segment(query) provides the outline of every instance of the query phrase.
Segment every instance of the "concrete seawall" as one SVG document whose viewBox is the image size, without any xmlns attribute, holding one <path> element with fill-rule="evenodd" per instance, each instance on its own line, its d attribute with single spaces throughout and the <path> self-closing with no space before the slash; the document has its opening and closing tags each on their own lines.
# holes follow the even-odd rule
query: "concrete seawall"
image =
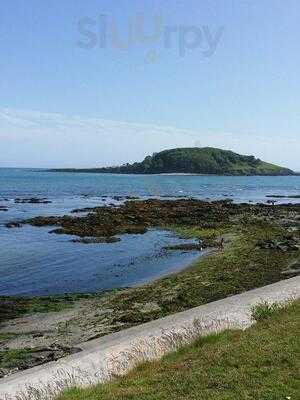
<svg viewBox="0 0 300 400">
<path fill-rule="evenodd" d="M 83 386 L 93 383 L 102 382 L 110 378 L 114 373 L 125 373 L 137 363 L 142 360 L 156 358 L 173 349 L 179 338 L 187 341 L 193 338 L 193 335 L 202 335 L 230 328 L 244 329 L 250 326 L 253 322 L 251 318 L 251 308 L 256 304 L 263 302 L 283 302 L 295 298 L 300 298 L 300 277 L 295 277 L 270 285 L 214 302 L 116 333 L 78 345 L 83 350 L 78 353 L 50 363 L 20 372 L 0 380 L 0 400 L 17 399 L 17 395 L 22 394 L 26 400 L 26 393 L 32 393 L 36 391 L 46 391 L 40 398 L 47 399 L 53 394 L 65 387 L 72 384 Z"/>
</svg>

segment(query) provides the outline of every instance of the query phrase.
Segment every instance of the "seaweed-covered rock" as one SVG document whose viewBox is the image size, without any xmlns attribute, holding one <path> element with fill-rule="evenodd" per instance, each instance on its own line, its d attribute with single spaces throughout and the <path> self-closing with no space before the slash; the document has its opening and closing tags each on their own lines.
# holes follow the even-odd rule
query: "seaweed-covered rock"
<svg viewBox="0 0 300 400">
<path fill-rule="evenodd" d="M 203 250 L 203 246 L 202 244 L 192 243 L 187 243 L 183 244 L 180 244 L 168 246 L 163 247 L 163 250 L 167 250 L 168 251 L 172 250 L 177 251 L 177 250 L 188 251 L 192 251 L 194 250 L 201 251 Z"/>
<path fill-rule="evenodd" d="M 117 237 L 98 237 L 96 238 L 88 238 L 72 239 L 71 242 L 76 243 L 88 244 L 107 243 L 115 243 L 121 241 L 121 239 Z"/>
<path fill-rule="evenodd" d="M 19 350 L 14 357 L 13 355 L 9 356 L 11 350 L 7 349 L 0 352 L 0 356 L 2 355 L 4 357 L 0 357 L 0 379 L 1 378 L 16 372 L 20 370 L 24 370 L 36 366 L 52 361 L 56 361 L 57 360 L 68 355 L 76 353 L 81 351 L 81 349 L 77 347 L 71 347 L 63 346 L 56 344 L 54 344 L 48 347 L 36 348 Z M 8 361 L 2 361 L 6 354 Z"/>
<path fill-rule="evenodd" d="M 298 251 L 300 249 L 299 238 L 296 236 L 290 235 L 292 236 L 287 236 L 283 241 L 269 240 L 262 240 L 257 243 L 257 247 L 264 249 L 279 250 L 283 252 L 286 252 L 290 250 Z"/>
<path fill-rule="evenodd" d="M 5 224 L 6 227 L 11 229 L 12 228 L 19 228 L 23 225 L 21 223 L 17 222 L 9 222 Z"/>
<path fill-rule="evenodd" d="M 45 198 L 16 198 L 15 201 L 16 204 L 47 204 L 52 203 L 51 201 Z"/>
<path fill-rule="evenodd" d="M 226 200 L 211 202 L 194 199 L 178 199 L 174 200 L 158 199 L 150 199 L 146 200 L 129 200 L 117 207 L 109 206 L 96 207 L 92 209 L 83 209 L 89 213 L 77 216 L 49 217 L 37 217 L 26 220 L 23 222 L 36 226 L 57 226 L 52 232 L 73 235 L 83 238 L 88 237 L 112 237 L 121 234 L 128 233 L 132 234 L 145 233 L 150 227 L 183 226 L 205 228 L 213 227 L 218 228 L 224 226 L 237 218 L 243 223 L 242 219 L 243 215 L 249 220 L 258 218 L 267 219 L 273 216 L 278 220 L 281 210 L 280 206 L 270 207 L 264 204 L 257 205 L 243 204 L 236 204 L 227 199 Z M 297 212 L 298 208 L 292 205 L 284 207 L 292 210 L 291 214 Z M 291 215 L 294 222 L 295 220 L 295 215 Z"/>
</svg>

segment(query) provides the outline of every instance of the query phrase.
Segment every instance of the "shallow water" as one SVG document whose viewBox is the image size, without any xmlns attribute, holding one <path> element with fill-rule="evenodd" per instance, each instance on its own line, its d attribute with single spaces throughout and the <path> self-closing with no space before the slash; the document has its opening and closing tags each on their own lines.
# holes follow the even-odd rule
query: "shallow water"
<svg viewBox="0 0 300 400">
<path fill-rule="evenodd" d="M 109 244 L 89 244 L 71 243 L 72 236 L 49 234 L 47 228 L 38 228 L 26 226 L 21 229 L 10 230 L 6 232 L 0 229 L 0 239 L 3 246 L 0 257 L 1 263 L 0 272 L 1 276 L 0 287 L 0 294 L 13 295 L 17 294 L 28 295 L 40 295 L 71 292 L 92 292 L 119 287 L 124 287 L 151 280 L 163 274 L 176 271 L 196 258 L 201 253 L 194 251 L 190 252 L 170 251 L 163 251 L 162 247 L 175 243 L 181 243 L 186 242 L 168 231 L 152 230 L 143 235 L 122 235 L 122 241 Z"/>
<path fill-rule="evenodd" d="M 25 226 L 19 229 L 7 229 L 4 224 L 10 221 L 38 215 L 63 215 L 75 208 L 88 207 L 110 203 L 121 204 L 112 197 L 116 195 L 129 195 L 143 197 L 170 197 L 191 196 L 204 199 L 208 198 L 213 199 L 230 198 L 238 202 L 266 202 L 266 194 L 289 195 L 300 195 L 300 177 L 230 177 L 208 176 L 144 176 L 54 173 L 34 170 L 0 169 L 0 206 L 8 207 L 8 211 L 0 211 L 0 295 L 35 295 L 74 292 L 88 292 L 127 286 L 142 283 L 179 269 L 188 264 L 199 255 L 199 252 L 165 252 L 160 250 L 164 246 L 182 241 L 167 231 L 152 230 L 143 235 L 122 235 L 121 242 L 109 244 L 93 244 L 87 245 L 70 242 L 71 237 L 66 235 L 51 235 L 47 232 L 52 228 L 40 228 Z M 52 204 L 15 204 L 14 199 L 26 197 L 46 197 Z M 283 202 L 300 202 L 296 199 L 277 200 Z"/>
</svg>

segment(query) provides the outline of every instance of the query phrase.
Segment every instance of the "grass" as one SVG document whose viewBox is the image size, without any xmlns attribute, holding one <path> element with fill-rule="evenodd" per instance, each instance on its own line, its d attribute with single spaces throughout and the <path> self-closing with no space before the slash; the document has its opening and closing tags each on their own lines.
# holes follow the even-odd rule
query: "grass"
<svg viewBox="0 0 300 400">
<path fill-rule="evenodd" d="M 252 315 L 253 319 L 257 322 L 270 318 L 288 308 L 291 306 L 291 302 L 285 303 L 272 303 L 264 302 L 254 306 L 252 310 Z"/>
<path fill-rule="evenodd" d="M 264 315 L 260 314 L 258 323 L 245 331 L 227 331 L 199 339 L 194 343 L 164 357 L 159 361 L 143 363 L 127 375 L 123 377 L 118 377 L 109 383 L 97 385 L 86 389 L 79 389 L 75 388 L 67 391 L 57 398 L 57 400 L 164 400 L 170 399 L 179 400 L 189 399 L 200 400 L 270 400 L 299 399 L 300 387 L 299 361 L 300 357 L 300 300 L 285 307 L 277 307 Z"/>
</svg>

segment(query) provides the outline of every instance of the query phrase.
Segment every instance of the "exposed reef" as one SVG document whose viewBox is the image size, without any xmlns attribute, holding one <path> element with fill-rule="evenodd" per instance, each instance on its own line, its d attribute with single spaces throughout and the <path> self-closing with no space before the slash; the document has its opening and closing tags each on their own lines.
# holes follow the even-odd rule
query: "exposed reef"
<svg viewBox="0 0 300 400">
<path fill-rule="evenodd" d="M 52 203 L 51 201 L 45 198 L 38 198 L 32 197 L 34 198 L 16 198 L 14 202 L 17 204 L 48 204 Z"/>
<path fill-rule="evenodd" d="M 195 226 L 203 228 L 220 228 L 226 226 L 232 219 L 240 217 L 244 214 L 248 218 L 256 218 L 259 216 L 264 217 L 279 218 L 282 210 L 297 210 L 300 206 L 292 205 L 273 206 L 262 204 L 235 204 L 229 199 L 220 201 L 210 202 L 193 199 L 161 200 L 155 199 L 149 199 L 149 200 L 127 201 L 123 204 L 117 207 L 102 207 L 89 208 L 88 214 L 77 216 L 67 216 L 57 217 L 55 216 L 37 217 L 25 220 L 23 223 L 30 224 L 34 226 L 53 226 L 57 228 L 51 230 L 51 233 L 75 235 L 81 238 L 110 238 L 124 233 L 139 234 L 145 233 L 149 228 L 156 227 L 183 226 Z M 81 210 L 73 210 L 78 212 Z"/>
<path fill-rule="evenodd" d="M 90 244 L 109 243 L 115 243 L 120 241 L 122 239 L 115 237 L 98 237 L 96 238 L 84 238 L 72 239 L 71 242 L 75 243 Z"/>
</svg>

